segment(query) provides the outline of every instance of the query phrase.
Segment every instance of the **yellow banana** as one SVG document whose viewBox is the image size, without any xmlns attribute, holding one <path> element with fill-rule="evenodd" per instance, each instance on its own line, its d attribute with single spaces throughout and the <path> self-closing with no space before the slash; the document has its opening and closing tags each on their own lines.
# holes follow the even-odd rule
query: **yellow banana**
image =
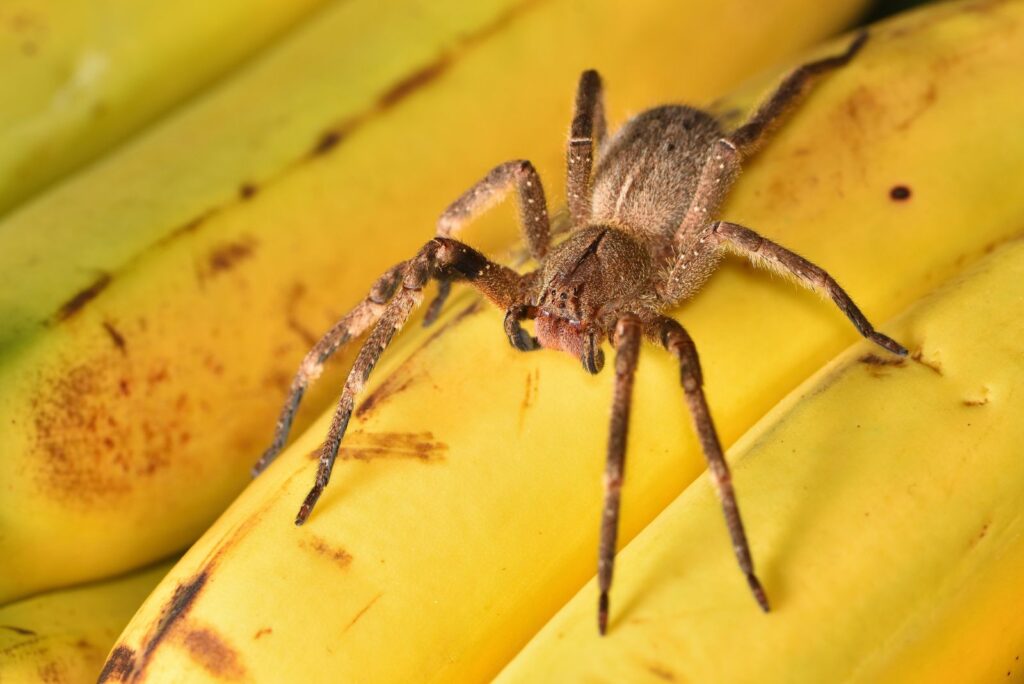
<svg viewBox="0 0 1024 684">
<path fill-rule="evenodd" d="M 94 682 L 99 675 L 115 640 L 141 602 L 171 567 L 172 562 L 164 562 L 150 568 L 98 583 L 43 594 L 0 607 L 0 680 L 6 684 L 37 682 Z"/>
<path fill-rule="evenodd" d="M 122 572 L 188 545 L 246 483 L 250 466 L 269 438 L 286 384 L 312 340 L 361 295 L 372 278 L 427 240 L 438 212 L 474 178 L 501 159 L 533 158 L 557 198 L 574 83 L 585 65 L 604 68 L 614 94 L 614 115 L 665 96 L 704 99 L 753 69 L 836 29 L 864 4 L 859 0 L 826 4 L 788 0 L 765 9 L 757 34 L 743 32 L 746 2 L 653 2 L 627 9 L 610 0 L 583 6 L 570 1 L 409 2 L 338 2 L 243 72 L 123 149 L 0 222 L 0 479 L 6 488 L 0 502 L 0 601 L 52 587 Z M 311 416 L 335 395 L 338 372 L 331 372 L 308 399 Z M 717 48 L 723 37 L 732 37 L 730 48 L 697 70 L 686 65 Z"/>
<path fill-rule="evenodd" d="M 304 528 L 290 525 L 314 475 L 314 455 L 327 430 L 328 415 L 312 426 L 198 541 L 138 612 L 118 642 L 122 653 L 133 653 L 132 681 L 210 681 L 215 674 L 179 644 L 194 623 L 216 632 L 242 675 L 273 681 L 475 681 L 494 676 L 594 572 L 611 373 L 588 377 L 567 354 L 514 352 L 503 339 L 501 313 L 464 298 L 430 332 L 404 334 L 405 347 L 385 358 L 349 428 L 331 484 Z M 829 269 L 876 322 L 894 315 L 1024 225 L 1024 192 L 991 192 L 1012 182 L 1024 161 L 1024 138 L 992 135 L 992 130 L 1011 130 L 1024 115 L 1015 77 L 1024 69 L 1024 3 L 977 2 L 940 6 L 879 26 L 858 58 L 818 87 L 742 181 L 725 214 L 763 231 Z M 732 262 L 679 312 L 702 353 L 711 408 L 725 442 L 732 442 L 797 384 L 854 338 L 855 333 L 832 307 Z M 703 460 L 691 432 L 674 363 L 666 356 L 645 348 L 635 387 L 621 539 L 629 540 L 703 471 Z M 753 552 L 782 611 L 792 589 L 782 583 L 771 530 L 758 539 L 757 500 L 745 503 L 759 482 L 739 472 L 736 480 L 741 506 L 750 511 Z M 713 599 L 751 619 L 763 619 L 731 565 Z M 614 605 L 613 631 L 638 600 L 639 588 Z M 724 526 L 719 517 L 706 525 L 724 554 L 730 552 Z M 779 473 L 760 484 L 766 493 L 783 490 Z M 731 636 L 732 659 L 739 648 L 760 648 Z M 591 602 L 590 638 L 597 641 Z"/>
<path fill-rule="evenodd" d="M 592 612 L 597 589 L 590 582 L 507 667 L 498 682 L 574 681 L 823 682 L 992 682 L 1020 676 L 1024 557 L 1024 469 L 1019 458 L 1024 435 L 1019 399 L 1024 393 L 1021 341 L 1024 337 L 1024 243 L 1017 241 L 999 249 L 965 276 L 923 299 L 887 328 L 916 350 L 917 361 L 883 359 L 861 343 L 835 359 L 777 406 L 737 442 L 731 453 L 755 545 L 777 600 L 769 616 L 750 609 L 729 548 L 722 538 L 719 507 L 709 483 L 700 478 L 620 553 L 621 581 L 615 588 L 623 606 L 607 640 L 595 639 Z"/>
<path fill-rule="evenodd" d="M 97 2 L 38 0 L 8 0 L 0 5 L 0 71 L 3 75 L 3 96 L 0 100 L 0 216 L 32 194 L 93 159 L 165 111 L 241 63 L 246 57 L 305 17 L 325 0 L 221 0 L 213 4 L 204 0 L 186 0 L 172 4 L 116 0 Z"/>
</svg>

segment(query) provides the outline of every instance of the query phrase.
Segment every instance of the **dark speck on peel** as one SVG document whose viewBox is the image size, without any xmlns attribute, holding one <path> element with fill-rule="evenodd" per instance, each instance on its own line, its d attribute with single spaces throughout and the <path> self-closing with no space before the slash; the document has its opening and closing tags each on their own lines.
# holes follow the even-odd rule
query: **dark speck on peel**
<svg viewBox="0 0 1024 684">
<path fill-rule="evenodd" d="M 891 199 L 895 201 L 907 201 L 911 196 L 911 191 L 909 187 L 904 185 L 897 185 L 892 187 L 889 194 Z"/>
</svg>

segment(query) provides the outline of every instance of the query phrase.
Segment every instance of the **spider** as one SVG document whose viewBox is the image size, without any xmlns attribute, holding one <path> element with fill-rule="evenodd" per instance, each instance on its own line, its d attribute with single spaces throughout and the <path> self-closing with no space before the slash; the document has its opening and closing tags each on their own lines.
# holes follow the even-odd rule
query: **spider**
<svg viewBox="0 0 1024 684">
<path fill-rule="evenodd" d="M 690 106 L 664 105 L 639 113 L 607 140 L 600 77 L 595 70 L 584 71 L 579 80 L 567 152 L 567 200 L 573 227 L 563 241 L 552 244 L 546 201 L 539 176 L 530 161 L 514 160 L 497 166 L 449 206 L 439 218 L 436 235 L 411 258 L 391 268 L 373 284 L 367 297 L 346 315 L 306 355 L 292 383 L 271 444 L 252 470 L 255 476 L 283 449 L 298 403 L 327 360 L 343 343 L 370 331 L 347 378 L 322 450 L 315 482 L 295 518 L 296 526 L 305 523 L 327 483 L 357 397 L 383 351 L 422 301 L 424 288 L 431 279 L 438 281 L 438 294 L 427 309 L 425 323 L 435 319 L 454 281 L 466 281 L 504 311 L 504 333 L 517 350 L 555 349 L 577 357 L 588 372 L 597 374 L 605 364 L 601 344 L 607 339 L 615 351 L 615 380 L 608 442 L 598 562 L 598 630 L 606 633 L 632 388 L 642 337 L 661 345 L 678 360 L 685 398 L 720 501 L 738 563 L 760 608 L 768 612 L 769 602 L 755 571 L 726 462 L 708 409 L 696 347 L 685 329 L 665 313 L 696 293 L 729 251 L 829 296 L 863 336 L 895 354 L 906 355 L 907 349 L 874 328 L 849 296 L 826 271 L 744 226 L 713 219 L 745 161 L 765 143 L 787 112 L 804 97 L 819 77 L 848 63 L 866 42 L 867 33 L 860 33 L 843 53 L 804 64 L 790 73 L 746 122 L 728 134 L 712 114 Z M 469 222 L 516 189 L 525 241 L 539 268 L 524 274 L 497 263 L 453 237 Z M 534 320 L 535 337 L 521 327 L 526 319 Z"/>
</svg>

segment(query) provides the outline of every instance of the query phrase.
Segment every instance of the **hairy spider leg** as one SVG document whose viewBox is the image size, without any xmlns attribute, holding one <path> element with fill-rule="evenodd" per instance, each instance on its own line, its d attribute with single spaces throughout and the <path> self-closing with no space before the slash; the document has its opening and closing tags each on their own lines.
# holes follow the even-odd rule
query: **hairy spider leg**
<svg viewBox="0 0 1024 684">
<path fill-rule="evenodd" d="M 436 237 L 425 245 L 414 258 L 404 264 L 400 288 L 388 304 L 361 349 L 346 380 L 320 456 L 315 482 L 306 497 L 295 519 L 295 525 L 303 525 L 329 481 L 338 452 L 354 408 L 356 398 L 362 391 L 379 359 L 397 333 L 405 325 L 414 309 L 422 302 L 424 288 L 430 279 L 439 277 L 451 280 L 466 280 L 498 306 L 506 309 L 519 305 L 531 279 L 488 259 L 467 245 L 450 238 Z"/>
<path fill-rule="evenodd" d="M 567 170 L 567 197 L 573 228 L 587 225 L 590 219 L 592 199 L 592 173 L 594 160 L 606 134 L 601 78 L 595 70 L 583 71 L 579 81 L 567 150 L 566 166 Z"/>
<path fill-rule="evenodd" d="M 540 262 L 546 254 L 550 244 L 550 225 L 546 201 L 541 180 L 534 166 L 528 160 L 511 160 L 494 168 L 447 207 L 438 220 L 436 233 L 438 237 L 456 238 L 466 224 L 504 199 L 514 186 L 517 191 L 519 214 L 526 244 L 531 256 Z M 438 278 L 438 293 L 430 303 L 423 321 L 424 326 L 430 325 L 437 317 L 450 293 L 450 285 L 445 278 Z"/>
<path fill-rule="evenodd" d="M 842 54 L 828 57 L 802 65 L 790 72 L 748 120 L 729 135 L 719 140 L 708 153 L 690 206 L 673 240 L 677 247 L 687 242 L 688 238 L 700 233 L 712 220 L 739 173 L 741 163 L 759 150 L 798 103 L 803 100 L 820 77 L 847 64 L 867 41 L 868 33 L 860 32 Z M 677 281 L 686 275 L 677 263 L 672 280 Z"/>
<path fill-rule="evenodd" d="M 298 407 L 308 386 L 319 377 L 327 360 L 345 343 L 361 335 L 378 321 L 385 312 L 387 302 L 391 299 L 398 285 L 404 264 L 398 264 L 390 269 L 375 282 L 366 298 L 334 325 L 313 347 L 305 356 L 291 383 L 287 397 L 276 424 L 273 441 L 251 470 L 253 478 L 258 475 L 275 459 L 286 443 Z"/>
<path fill-rule="evenodd" d="M 769 603 L 763 588 L 755 573 L 754 566 L 739 510 L 730 474 L 703 390 L 703 379 L 695 344 L 682 325 L 673 319 L 665 316 L 658 316 L 648 325 L 648 335 L 658 340 L 679 362 L 681 383 L 683 387 L 687 404 L 723 511 L 735 554 L 741 569 L 756 600 L 763 611 L 769 612 Z"/>
<path fill-rule="evenodd" d="M 619 318 L 616 325 L 614 344 L 616 349 L 615 370 L 616 374 L 607 448 L 606 467 L 604 482 L 604 505 L 602 511 L 598 560 L 598 577 L 600 594 L 598 608 L 598 628 L 601 635 L 606 634 L 609 609 L 609 593 L 612 581 L 618 527 L 622 485 L 624 480 L 624 467 L 632 394 L 641 338 L 641 323 L 635 315 L 628 314 Z"/>
<path fill-rule="evenodd" d="M 827 295 L 849 319 L 863 336 L 890 352 L 904 356 L 908 353 L 905 347 L 876 330 L 837 281 L 824 270 L 795 253 L 761 236 L 754 231 L 734 223 L 718 222 L 712 227 L 711 233 L 721 245 L 747 258 L 753 263 L 781 274 L 794 276 L 800 284 Z"/>
</svg>

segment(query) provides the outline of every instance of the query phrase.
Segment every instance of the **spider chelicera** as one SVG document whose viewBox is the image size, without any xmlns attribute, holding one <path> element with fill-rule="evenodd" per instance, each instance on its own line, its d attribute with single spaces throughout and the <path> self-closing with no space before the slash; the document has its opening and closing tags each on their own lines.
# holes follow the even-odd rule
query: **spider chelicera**
<svg viewBox="0 0 1024 684">
<path fill-rule="evenodd" d="M 447 208 L 438 221 L 437 233 L 414 257 L 391 268 L 374 283 L 367 297 L 338 322 L 306 355 L 293 381 L 272 442 L 253 470 L 258 475 L 283 448 L 296 410 L 307 385 L 319 375 L 325 362 L 342 344 L 370 330 L 348 376 L 322 451 L 315 482 L 294 520 L 300 526 L 307 519 L 327 483 L 358 394 L 383 351 L 423 299 L 423 289 L 433 278 L 440 288 L 426 315 L 428 323 L 436 317 L 454 281 L 467 281 L 506 313 L 503 327 L 511 344 L 518 350 L 556 349 L 576 356 L 589 373 L 599 373 L 605 360 L 600 346 L 607 338 L 615 350 L 615 384 L 608 443 L 598 568 L 599 590 L 598 624 L 601 634 L 606 632 L 631 396 L 641 339 L 646 337 L 678 358 L 685 397 L 720 500 L 738 563 L 760 607 L 768 612 L 768 600 L 755 572 L 725 459 L 704 396 L 697 352 L 692 339 L 678 322 L 664 314 L 698 291 L 728 250 L 828 295 L 864 336 L 892 353 L 906 355 L 907 349 L 875 329 L 836 281 L 825 270 L 743 226 L 713 219 L 746 159 L 761 147 L 784 117 L 820 76 L 849 62 L 868 38 L 862 32 L 843 53 L 805 64 L 791 72 L 745 123 L 729 133 L 711 113 L 683 105 L 665 105 L 640 113 L 606 140 L 601 81 L 596 71 L 585 71 L 579 81 L 567 152 L 567 198 L 572 227 L 564 241 L 552 245 L 547 206 L 540 178 L 530 162 L 518 159 L 497 166 Z M 494 262 L 453 237 L 468 222 L 514 190 L 517 194 L 525 241 L 539 268 L 524 274 Z M 526 319 L 534 320 L 535 337 L 520 326 Z"/>
</svg>

